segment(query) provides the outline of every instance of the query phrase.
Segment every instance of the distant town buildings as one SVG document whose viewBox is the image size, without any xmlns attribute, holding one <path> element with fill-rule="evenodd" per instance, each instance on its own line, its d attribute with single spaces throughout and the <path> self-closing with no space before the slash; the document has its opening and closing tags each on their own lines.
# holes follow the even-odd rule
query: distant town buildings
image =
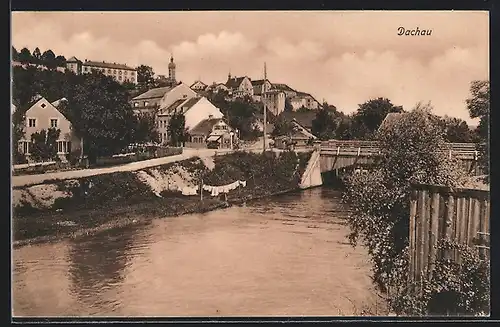
<svg viewBox="0 0 500 327">
<path fill-rule="evenodd" d="M 123 64 L 113 63 L 109 63 L 104 61 L 100 62 L 94 61 L 90 61 L 86 59 L 82 62 L 82 61 L 73 56 L 66 61 L 66 68 L 76 74 L 82 74 L 89 73 L 95 70 L 102 72 L 105 76 L 110 76 L 120 83 L 129 82 L 137 84 L 137 70 L 128 66 Z M 175 66 L 174 69 L 175 72 Z"/>
</svg>

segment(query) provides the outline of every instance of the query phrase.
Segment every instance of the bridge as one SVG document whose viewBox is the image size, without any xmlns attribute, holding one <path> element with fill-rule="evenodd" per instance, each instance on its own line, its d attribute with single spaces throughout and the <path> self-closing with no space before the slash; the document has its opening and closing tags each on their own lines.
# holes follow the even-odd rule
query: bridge
<svg viewBox="0 0 500 327">
<path fill-rule="evenodd" d="M 370 165 L 375 164 L 381 153 L 378 142 L 374 141 L 356 141 L 329 140 L 315 143 L 316 148 L 320 147 L 320 152 L 321 172 L 336 171 L 349 167 Z M 451 158 L 458 158 L 462 163 L 464 168 L 470 172 L 477 168 L 476 164 L 478 156 L 475 143 L 448 143 L 440 150 L 447 154 Z"/>
</svg>

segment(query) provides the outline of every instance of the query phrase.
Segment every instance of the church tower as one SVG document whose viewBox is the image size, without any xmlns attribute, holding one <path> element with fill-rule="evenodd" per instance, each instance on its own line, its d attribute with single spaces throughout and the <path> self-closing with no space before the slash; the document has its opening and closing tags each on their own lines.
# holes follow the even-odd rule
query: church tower
<svg viewBox="0 0 500 327">
<path fill-rule="evenodd" d="M 169 79 L 172 84 L 176 84 L 176 78 L 175 74 L 176 70 L 176 65 L 174 62 L 173 56 L 171 56 L 169 65 L 168 66 L 169 75 Z"/>
</svg>

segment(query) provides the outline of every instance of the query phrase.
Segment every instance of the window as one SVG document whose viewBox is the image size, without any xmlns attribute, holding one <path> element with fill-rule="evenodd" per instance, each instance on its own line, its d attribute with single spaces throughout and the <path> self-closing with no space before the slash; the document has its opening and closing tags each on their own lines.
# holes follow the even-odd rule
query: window
<svg viewBox="0 0 500 327">
<path fill-rule="evenodd" d="M 119 80 L 121 81 L 122 80 L 122 76 L 119 76 Z"/>
<path fill-rule="evenodd" d="M 54 119 L 50 119 L 50 127 L 53 128 L 57 128 L 58 126 L 58 119 L 56 118 Z"/>
<path fill-rule="evenodd" d="M 138 101 L 137 103 L 136 101 L 134 104 L 134 107 L 138 107 L 139 105 Z"/>
<path fill-rule="evenodd" d="M 25 140 L 23 141 L 19 141 L 19 143 L 20 147 L 19 147 L 21 152 L 25 154 L 29 154 L 30 146 L 30 142 Z"/>
<path fill-rule="evenodd" d="M 144 103 L 144 106 L 148 106 L 149 104 L 148 100 L 147 102 L 146 100 Z M 120 78 L 121 80 L 121 77 Z"/>
<path fill-rule="evenodd" d="M 128 75 L 128 71 L 124 71 L 124 75 Z"/>
<path fill-rule="evenodd" d="M 29 118 L 28 121 L 28 126 L 31 127 L 36 127 L 36 118 Z"/>
<path fill-rule="evenodd" d="M 57 141 L 57 149 L 59 154 L 65 154 L 70 152 L 70 142 L 64 140 L 61 140 Z"/>
<path fill-rule="evenodd" d="M 46 106 L 45 102 L 44 104 L 43 102 L 41 105 L 42 108 L 45 108 Z"/>
<path fill-rule="evenodd" d="M 185 94 L 184 93 L 183 98 L 187 98 L 187 95 Z"/>
<path fill-rule="evenodd" d="M 120 75 L 122 75 L 122 71 L 120 69 L 119 74 Z"/>
<path fill-rule="evenodd" d="M 107 71 L 109 73 L 111 73 L 111 69 L 108 68 Z"/>
<path fill-rule="evenodd" d="M 131 74 L 133 77 L 135 74 L 135 72 L 132 71 Z"/>
</svg>

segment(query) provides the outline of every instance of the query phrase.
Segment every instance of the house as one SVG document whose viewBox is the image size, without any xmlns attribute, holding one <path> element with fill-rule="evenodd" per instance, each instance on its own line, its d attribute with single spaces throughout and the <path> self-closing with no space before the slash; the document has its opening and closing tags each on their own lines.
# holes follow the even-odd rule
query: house
<svg viewBox="0 0 500 327">
<path fill-rule="evenodd" d="M 297 91 L 293 89 L 289 86 L 287 84 L 279 83 L 272 83 L 273 87 L 272 90 L 276 90 L 284 92 L 286 97 L 289 98 L 294 97 L 297 93 Z"/>
<path fill-rule="evenodd" d="M 320 106 L 319 102 L 311 95 L 309 93 L 301 92 L 296 92 L 296 94 L 295 95 L 290 97 L 290 102 L 293 108 L 293 110 L 297 110 L 302 107 L 306 108 L 310 110 L 315 110 L 319 108 Z"/>
<path fill-rule="evenodd" d="M 130 101 L 135 113 L 138 113 L 142 112 L 155 113 L 159 110 L 165 109 L 181 98 L 186 100 L 192 98 L 197 97 L 197 93 L 184 83 L 181 83 L 174 86 L 169 86 L 151 89 L 135 97 Z"/>
<path fill-rule="evenodd" d="M 196 81 L 189 87 L 195 91 L 203 91 L 207 88 L 207 84 L 206 84 L 199 80 Z"/>
<path fill-rule="evenodd" d="M 47 66 L 43 65 L 28 63 L 22 63 L 18 61 L 11 61 L 11 66 L 14 67 L 21 67 L 23 68 L 34 67 L 41 70 L 50 70 Z M 55 67 L 55 70 L 61 72 L 65 72 L 65 68 L 61 67 Z"/>
<path fill-rule="evenodd" d="M 118 82 L 120 83 L 129 82 L 137 84 L 137 70 L 124 64 L 114 63 L 110 63 L 103 61 L 91 61 L 86 59 L 83 62 L 74 56 L 66 61 L 66 66 L 67 70 L 71 71 L 76 74 L 82 74 L 89 73 L 93 71 L 98 71 L 102 72 L 105 76 L 110 76 Z"/>
<path fill-rule="evenodd" d="M 203 120 L 212 117 L 218 119 L 223 117 L 223 115 L 219 108 L 215 107 L 206 97 L 194 97 L 187 99 L 179 99 L 167 107 L 160 110 L 157 117 L 158 131 L 162 143 L 168 142 L 168 127 L 170 119 L 174 113 L 182 113 L 185 118 L 185 127 L 188 131 Z"/>
<path fill-rule="evenodd" d="M 57 105 L 68 100 L 64 98 L 51 103 L 43 97 L 37 97 L 31 107 L 25 112 L 26 122 L 24 129 L 24 136 L 19 142 L 19 151 L 27 156 L 28 161 L 31 161 L 30 157 L 31 143 L 31 135 L 42 130 L 47 130 L 51 128 L 55 128 L 60 130 L 60 135 L 57 141 L 57 153 L 62 162 L 67 161 L 67 155 L 71 153 L 77 153 L 79 156 L 81 152 L 81 141 L 74 133 L 71 122 L 58 110 Z"/>
<path fill-rule="evenodd" d="M 210 115 L 208 118 L 202 120 L 198 124 L 188 131 L 189 135 L 189 142 L 185 143 L 187 147 L 200 148 L 210 148 L 229 149 L 237 143 L 237 133 L 225 122 L 223 118 L 216 118 Z"/>
<path fill-rule="evenodd" d="M 207 88 L 203 91 L 217 93 L 221 91 L 224 91 L 229 92 L 229 90 L 227 86 L 223 83 L 215 83 L 214 81 L 214 83 L 206 87 Z"/>
<path fill-rule="evenodd" d="M 277 148 L 285 148 L 290 145 L 296 146 L 297 147 L 301 147 L 305 146 L 310 145 L 310 142 L 318 138 L 314 135 L 298 122 L 297 120 L 293 119 L 291 122 L 293 129 L 288 135 L 282 135 L 275 137 L 275 143 L 274 143 Z"/>
<path fill-rule="evenodd" d="M 294 121 L 294 120 L 307 130 L 309 132 L 313 131 L 312 130 L 312 123 L 313 121 L 316 117 L 316 112 L 314 111 L 307 111 L 303 112 L 283 112 L 280 116 L 284 118 L 286 120 L 290 122 Z"/>
<path fill-rule="evenodd" d="M 266 79 L 266 80 L 260 79 L 262 80 L 252 80 L 251 83 L 253 87 L 253 97 L 254 101 L 261 101 L 263 92 L 265 91 L 269 91 L 272 89 L 272 85 L 270 81 Z"/>
<path fill-rule="evenodd" d="M 240 77 L 233 77 L 229 73 L 228 79 L 225 85 L 228 89 L 230 94 L 234 97 L 243 97 L 248 96 L 252 97 L 254 90 L 250 78 L 246 76 Z"/>
<path fill-rule="evenodd" d="M 283 112 L 285 108 L 286 96 L 285 92 L 284 92 L 280 90 L 272 90 L 268 92 L 267 92 L 263 95 L 262 102 L 266 105 L 267 109 L 271 112 L 276 116 L 277 116 Z"/>
</svg>

